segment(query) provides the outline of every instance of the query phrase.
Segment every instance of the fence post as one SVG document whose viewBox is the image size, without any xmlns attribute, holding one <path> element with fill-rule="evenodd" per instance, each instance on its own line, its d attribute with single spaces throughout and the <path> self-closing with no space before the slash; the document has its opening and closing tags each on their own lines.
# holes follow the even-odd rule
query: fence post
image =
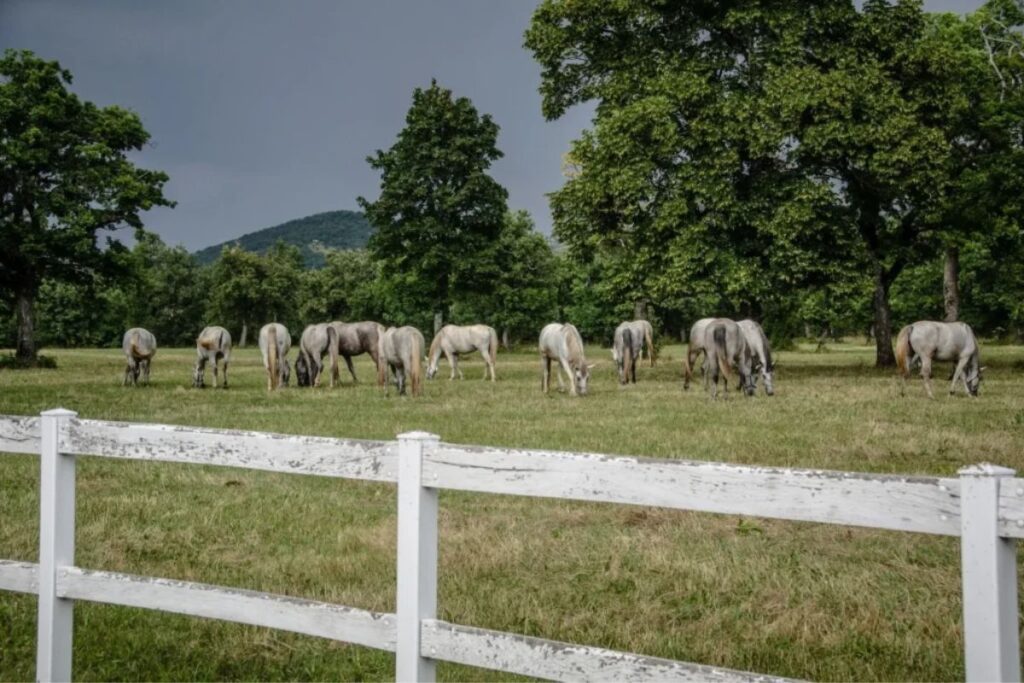
<svg viewBox="0 0 1024 683">
<path fill-rule="evenodd" d="M 70 681 L 71 676 L 73 625 L 73 600 L 57 597 L 56 584 L 58 567 L 74 565 L 75 511 L 75 456 L 60 453 L 60 438 L 68 423 L 77 413 L 62 408 L 41 412 L 40 505 L 40 531 L 38 616 L 36 677 L 38 681 Z"/>
<path fill-rule="evenodd" d="M 396 681 L 435 681 L 435 660 L 421 656 L 420 638 L 421 620 L 436 618 L 437 591 L 438 533 L 437 527 L 438 505 L 438 493 L 436 489 L 425 486 L 422 479 L 424 453 L 438 445 L 439 436 L 424 432 L 409 432 L 398 435 L 399 449 L 398 480 L 397 587 Z"/>
<path fill-rule="evenodd" d="M 1015 470 L 984 463 L 959 470 L 961 490 L 961 551 L 964 621 L 965 665 L 967 681 L 1020 681 L 1016 561 L 1016 540 L 1001 538 L 999 531 L 999 495 L 1001 482 L 1015 475 Z"/>
</svg>

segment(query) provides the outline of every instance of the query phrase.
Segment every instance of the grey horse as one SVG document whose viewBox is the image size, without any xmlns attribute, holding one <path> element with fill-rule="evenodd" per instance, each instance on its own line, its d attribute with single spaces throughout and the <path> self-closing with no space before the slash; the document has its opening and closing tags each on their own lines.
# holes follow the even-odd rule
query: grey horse
<svg viewBox="0 0 1024 683">
<path fill-rule="evenodd" d="M 932 367 L 933 361 L 955 361 L 956 365 L 951 378 L 950 395 L 954 395 L 957 382 L 962 380 L 965 389 L 970 396 L 977 397 L 984 368 L 980 366 L 980 354 L 978 344 L 972 329 L 966 323 L 958 322 L 919 321 L 903 328 L 897 337 L 896 354 L 901 384 L 901 395 L 905 393 L 905 385 L 913 364 L 919 361 L 921 365 L 921 374 L 928 397 L 934 398 L 931 382 Z"/>
<path fill-rule="evenodd" d="M 148 386 L 149 382 L 151 361 L 157 350 L 157 344 L 154 335 L 145 329 L 136 327 L 126 331 L 123 337 L 122 348 L 127 360 L 123 382 L 123 386 L 131 385 L 137 387 L 141 373 L 143 384 Z"/>
<path fill-rule="evenodd" d="M 232 341 L 230 333 L 224 328 L 219 326 L 208 326 L 202 330 L 196 340 L 197 359 L 194 367 L 193 380 L 193 386 L 197 388 L 204 387 L 205 364 L 211 362 L 214 381 L 214 387 L 218 387 L 218 361 L 222 360 L 223 382 L 223 388 L 228 388 L 228 379 L 227 372 L 230 359 Z"/>
<path fill-rule="evenodd" d="M 634 338 L 641 341 L 641 360 L 643 356 L 643 350 L 645 347 L 650 367 L 654 367 L 656 358 L 653 342 L 653 328 L 650 322 L 642 319 L 638 319 L 624 324 L 628 324 L 632 330 Z"/>
<path fill-rule="evenodd" d="M 379 342 L 385 328 L 380 323 L 369 321 L 346 323 L 335 321 L 330 324 L 336 333 L 337 352 L 345 361 L 353 381 L 358 383 L 351 357 L 365 353 L 369 354 L 376 368 L 379 364 Z M 332 369 L 332 381 L 338 379 L 338 369 L 336 365 Z"/>
<path fill-rule="evenodd" d="M 764 382 L 765 395 L 771 396 L 774 394 L 773 375 L 775 365 L 771 353 L 770 345 L 761 325 L 751 319 L 747 319 L 736 322 L 744 336 L 754 361 L 754 371 L 759 372 Z"/>
<path fill-rule="evenodd" d="M 699 320 L 691 327 L 688 340 L 688 348 L 686 357 L 684 359 L 684 390 L 689 388 L 693 373 L 693 366 L 698 356 L 704 354 L 706 359 L 706 350 L 704 346 L 705 334 L 705 330 L 710 323 L 716 319 L 713 318 L 704 318 Z M 707 383 L 707 378 L 706 369 L 707 365 L 705 361 L 702 371 L 705 387 Z"/>
<path fill-rule="evenodd" d="M 635 322 L 622 322 L 616 329 L 613 337 L 612 356 L 617 368 L 620 384 L 636 383 L 636 366 L 644 341 L 644 330 L 635 325 Z"/>
<path fill-rule="evenodd" d="M 310 384 L 315 387 L 319 387 L 324 369 L 323 356 L 329 353 L 330 361 L 330 383 L 333 387 L 337 371 L 337 351 L 336 330 L 327 322 L 307 326 L 301 335 L 300 344 L 300 353 L 308 369 Z"/>
<path fill-rule="evenodd" d="M 287 355 L 291 346 L 290 333 L 283 324 L 273 322 L 263 326 L 259 333 L 258 343 L 265 368 L 268 374 L 268 391 L 272 391 L 282 385 L 287 386 L 290 378 L 290 369 Z"/>
<path fill-rule="evenodd" d="M 405 394 L 407 385 L 411 388 L 413 398 L 422 394 L 422 364 L 424 356 L 425 340 L 420 330 L 410 326 L 387 328 L 381 338 L 378 371 L 378 384 L 383 384 L 385 388 L 385 396 L 389 395 L 389 384 L 386 376 L 389 368 L 397 386 L 399 395 Z"/>
<path fill-rule="evenodd" d="M 539 339 L 539 351 L 542 362 L 542 392 L 549 393 L 552 360 L 557 363 L 556 374 L 560 389 L 564 387 L 561 373 L 563 369 L 569 379 L 570 394 L 574 396 L 587 394 L 590 371 L 595 365 L 586 363 L 582 339 L 577 329 L 572 324 L 551 323 L 542 329 Z"/>
<path fill-rule="evenodd" d="M 731 371 L 734 367 L 739 375 L 739 385 L 747 396 L 753 396 L 756 392 L 756 386 L 753 379 L 751 352 L 744 335 L 735 321 L 724 319 L 713 319 L 706 327 L 704 335 L 705 363 L 707 367 L 707 375 L 710 385 L 711 398 L 716 399 L 718 394 L 718 381 L 720 374 L 724 375 L 723 382 L 726 393 L 728 392 L 728 382 L 731 377 Z"/>
<path fill-rule="evenodd" d="M 479 352 L 485 361 L 483 379 L 487 379 L 489 371 L 492 382 L 496 380 L 495 369 L 498 337 L 494 328 L 481 324 L 467 326 L 445 325 L 435 336 L 431 343 L 428 358 L 427 378 L 433 378 L 437 372 L 440 355 L 444 353 L 450 365 L 450 380 L 454 380 L 457 372 L 461 380 L 464 374 L 458 368 L 459 354 Z"/>
</svg>

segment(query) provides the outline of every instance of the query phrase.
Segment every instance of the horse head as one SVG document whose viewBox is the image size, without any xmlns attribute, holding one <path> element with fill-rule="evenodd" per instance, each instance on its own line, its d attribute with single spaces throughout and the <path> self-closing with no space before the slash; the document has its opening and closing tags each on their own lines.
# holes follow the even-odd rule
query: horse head
<svg viewBox="0 0 1024 683">
<path fill-rule="evenodd" d="M 965 383 L 971 396 L 977 397 L 979 391 L 982 378 L 982 374 L 986 367 L 978 367 L 974 363 L 974 367 L 966 371 Z"/>
<path fill-rule="evenodd" d="M 771 363 L 766 366 L 762 366 L 761 373 L 764 380 L 764 386 L 766 395 L 771 397 L 774 393 L 773 376 L 775 364 Z"/>
<path fill-rule="evenodd" d="M 574 380 L 576 384 L 578 395 L 586 395 L 591 368 L 595 367 L 595 364 L 580 364 L 574 368 Z"/>
</svg>

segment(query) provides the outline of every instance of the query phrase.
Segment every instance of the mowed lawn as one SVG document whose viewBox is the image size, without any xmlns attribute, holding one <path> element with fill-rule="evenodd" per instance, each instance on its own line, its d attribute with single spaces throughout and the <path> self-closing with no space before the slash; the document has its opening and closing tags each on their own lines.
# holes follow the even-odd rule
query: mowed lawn
<svg viewBox="0 0 1024 683">
<path fill-rule="evenodd" d="M 447 621 L 738 669 L 817 680 L 950 680 L 963 678 L 958 539 L 634 507 L 441 492 L 439 617 Z M 160 349 L 154 362 L 150 388 L 121 388 L 122 359 L 117 350 L 53 351 L 59 370 L 0 371 L 0 413 L 26 415 L 63 405 L 84 417 L 379 439 L 412 429 L 430 430 L 453 442 L 859 471 L 952 475 L 962 466 L 984 460 L 1024 470 L 1024 347 L 983 346 L 984 381 L 979 399 L 945 396 L 947 365 L 937 370 L 937 400 L 928 401 L 918 379 L 900 399 L 893 373 L 874 370 L 872 349 L 838 343 L 822 354 L 804 350 L 779 354 L 775 396 L 711 401 L 697 388 L 681 390 L 681 346 L 664 348 L 656 368 L 640 367 L 637 386 L 618 387 L 608 350 L 587 347 L 599 363 L 586 398 L 540 394 L 539 360 L 534 352 L 499 353 L 497 384 L 480 381 L 484 366 L 478 358 L 462 362 L 467 379 L 449 383 L 445 364 L 420 399 L 383 398 L 365 356 L 356 365 L 362 384 L 312 390 L 286 389 L 269 396 L 256 350 L 235 351 L 227 390 L 189 389 L 193 349 Z M 395 559 L 395 489 L 390 485 L 177 464 L 122 462 L 82 457 L 78 467 L 77 563 L 84 567 L 199 581 L 323 600 L 379 611 L 394 611 Z M 74 673 L 77 680 L 305 679 L 373 680 L 393 677 L 393 657 L 387 653 L 282 632 L 126 608 L 76 603 Z M 32 456 L 0 455 L 0 558 L 37 561 L 38 459 Z M 34 677 L 35 597 L 0 593 L 0 680 Z M 510 679 L 507 675 L 441 663 L 437 671 L 443 680 Z"/>
</svg>

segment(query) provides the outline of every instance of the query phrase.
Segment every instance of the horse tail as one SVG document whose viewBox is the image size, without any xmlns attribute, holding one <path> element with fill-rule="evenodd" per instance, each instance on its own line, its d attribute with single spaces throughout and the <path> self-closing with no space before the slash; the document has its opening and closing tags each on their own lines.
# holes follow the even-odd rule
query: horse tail
<svg viewBox="0 0 1024 683">
<path fill-rule="evenodd" d="M 713 340 L 715 347 L 715 353 L 721 370 L 725 377 L 726 382 L 732 380 L 730 364 L 727 356 L 726 337 L 726 330 L 724 326 L 720 325 L 713 330 Z"/>
<path fill-rule="evenodd" d="M 422 362 L 423 350 L 420 336 L 415 334 L 411 335 L 410 350 L 411 355 L 409 372 L 411 384 L 412 395 L 415 397 L 420 395 L 422 391 Z"/>
<path fill-rule="evenodd" d="M 268 329 L 267 339 L 268 347 L 268 371 L 270 374 L 270 381 L 271 389 L 277 389 L 279 385 L 278 362 L 277 329 L 275 325 L 271 325 Z"/>
<path fill-rule="evenodd" d="M 140 335 L 138 331 L 134 331 L 132 335 L 130 342 L 130 351 L 133 358 L 142 356 L 139 349 Z"/>
<path fill-rule="evenodd" d="M 653 343 L 652 332 L 652 328 L 649 323 L 645 326 L 644 333 L 645 339 L 648 350 L 648 354 L 650 367 L 654 367 L 656 358 L 655 355 L 655 349 Z"/>
<path fill-rule="evenodd" d="M 897 366 L 902 378 L 905 379 L 910 376 L 910 359 L 913 354 L 913 348 L 910 339 L 913 325 L 908 325 L 901 330 L 898 336 L 896 346 L 896 356 Z"/>
<path fill-rule="evenodd" d="M 632 330 L 627 327 L 622 330 L 623 352 L 623 370 L 625 379 L 625 383 L 629 383 L 631 375 L 633 371 L 634 360 L 633 356 L 634 344 Z"/>
<path fill-rule="evenodd" d="M 336 329 L 329 324 L 326 329 L 328 344 L 328 348 L 331 366 L 330 367 L 331 373 L 330 386 L 333 387 L 338 376 L 338 339 Z"/>
</svg>

